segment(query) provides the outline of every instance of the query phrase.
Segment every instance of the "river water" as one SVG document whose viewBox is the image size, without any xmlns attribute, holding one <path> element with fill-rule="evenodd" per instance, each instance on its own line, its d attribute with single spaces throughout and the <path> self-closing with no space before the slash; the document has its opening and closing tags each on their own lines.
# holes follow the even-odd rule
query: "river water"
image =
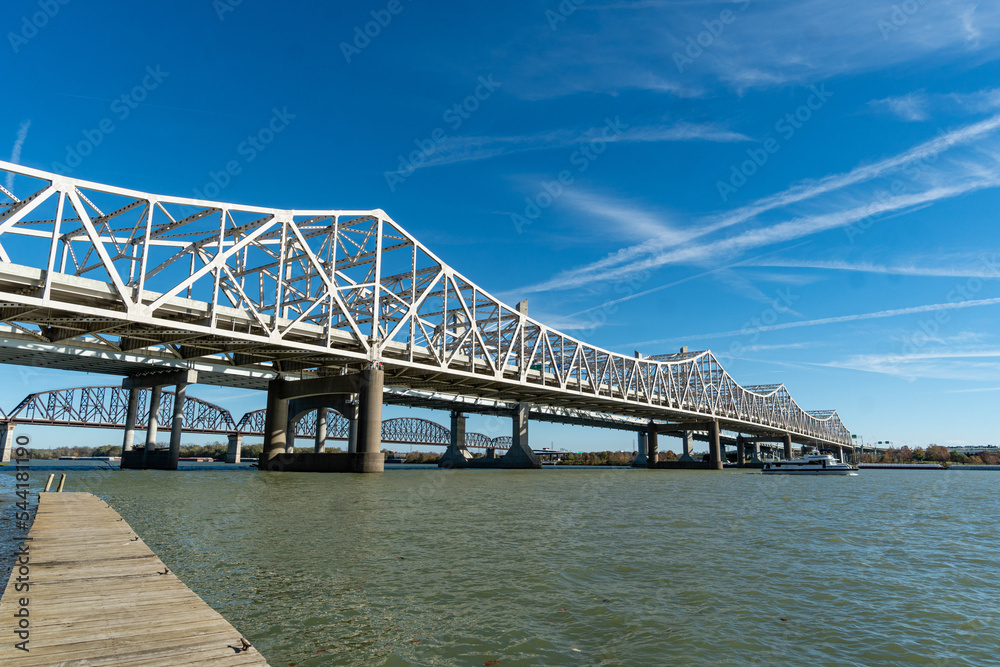
<svg viewBox="0 0 1000 667">
<path fill-rule="evenodd" d="M 321 665 L 988 665 L 1000 656 L 1000 582 L 996 570 L 999 473 L 987 471 L 862 471 L 858 477 L 775 477 L 740 471 L 714 472 L 568 468 L 537 471 L 448 471 L 404 468 L 373 475 L 259 473 L 253 470 L 145 471 L 72 470 L 65 490 L 92 492 L 107 500 L 176 574 L 243 633 L 275 667 Z"/>
</svg>

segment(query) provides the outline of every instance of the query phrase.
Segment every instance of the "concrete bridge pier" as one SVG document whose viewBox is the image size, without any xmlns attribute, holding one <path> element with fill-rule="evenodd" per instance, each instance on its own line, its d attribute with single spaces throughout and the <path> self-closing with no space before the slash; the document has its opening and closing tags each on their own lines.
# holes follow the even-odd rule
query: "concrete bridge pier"
<svg viewBox="0 0 1000 667">
<path fill-rule="evenodd" d="M 158 432 L 159 415 L 162 395 L 162 390 L 160 386 L 155 386 L 151 388 L 147 424 L 146 436 L 141 458 L 142 468 L 145 469 L 149 458 L 149 453 L 155 451 Z"/>
<path fill-rule="evenodd" d="M 373 368 L 362 372 L 360 391 L 358 393 L 358 428 L 356 457 L 362 469 L 356 472 L 382 472 L 384 468 L 384 457 L 381 451 L 382 417 L 384 373 L 379 363 L 378 368 Z"/>
<path fill-rule="evenodd" d="M 526 403 L 518 403 L 515 410 L 512 428 L 512 445 L 505 455 L 500 459 L 499 468 L 542 468 L 542 462 L 534 453 L 529 444 L 529 431 L 528 427 L 530 404 Z"/>
<path fill-rule="evenodd" d="M 379 364 L 374 364 L 355 374 L 307 379 L 297 381 L 279 378 L 269 382 L 264 445 L 258 466 L 260 470 L 296 472 L 382 472 L 384 468 L 384 456 L 381 451 L 381 433 L 384 372 Z M 318 450 L 314 442 L 314 452 L 298 453 L 294 451 L 294 424 L 305 412 L 333 408 L 348 418 L 356 428 L 352 428 L 351 440 L 356 443 L 354 450 L 346 453 L 329 453 Z M 357 395 L 357 405 L 352 399 Z"/>
<path fill-rule="evenodd" d="M 722 449 L 720 441 L 720 430 L 718 421 L 714 420 L 708 423 L 708 433 L 710 457 L 710 469 L 723 470 L 722 455 Z"/>
<path fill-rule="evenodd" d="M 693 432 L 689 430 L 682 431 L 681 442 L 682 440 L 682 454 L 678 460 L 686 462 L 695 460 L 693 456 L 693 445 L 694 437 Z"/>
<path fill-rule="evenodd" d="M 466 415 L 458 411 L 451 411 L 450 416 L 450 441 L 448 449 L 438 462 L 438 468 L 452 468 L 467 467 L 469 461 L 472 457 L 465 444 L 466 430 Z"/>
<path fill-rule="evenodd" d="M 736 441 L 737 459 L 737 467 L 745 467 L 745 447 L 744 442 L 742 436 L 737 435 Z"/>
<path fill-rule="evenodd" d="M 792 440 L 791 435 L 786 433 L 783 437 L 784 453 L 783 451 L 784 459 L 792 459 Z"/>
<path fill-rule="evenodd" d="M 648 456 L 647 455 L 647 433 L 640 431 L 638 435 L 637 455 L 634 458 L 631 467 L 640 468 L 647 467 Z"/>
<path fill-rule="evenodd" d="M 186 383 L 178 382 L 175 388 L 175 395 L 173 407 L 173 414 L 171 424 L 171 431 L 169 447 L 169 453 L 173 468 L 176 469 L 179 459 L 180 442 L 182 435 L 184 417 L 183 410 L 186 397 Z"/>
<path fill-rule="evenodd" d="M 174 370 L 176 371 L 157 372 L 130 377 L 123 380 L 122 387 L 129 390 L 129 398 L 126 416 L 126 438 L 124 442 L 120 469 L 145 469 L 176 470 L 178 466 L 180 445 L 183 427 L 186 386 L 197 382 L 198 372 L 193 370 Z M 163 386 L 175 385 L 169 448 L 165 450 L 156 450 L 156 443 L 159 426 L 159 415 Z M 138 390 L 144 388 L 151 389 L 148 413 L 145 445 L 141 451 L 128 446 L 133 438 L 138 407 Z M 129 435 L 129 424 L 133 434 Z"/>
<path fill-rule="evenodd" d="M 358 421 L 359 409 L 357 403 L 351 403 L 345 406 L 345 412 L 342 413 L 344 417 L 348 419 L 349 426 L 348 437 L 348 453 L 357 453 L 358 435 Z"/>
<path fill-rule="evenodd" d="M 762 462 L 760 454 L 761 449 L 760 447 L 760 443 L 754 440 L 751 444 L 751 462 L 756 464 Z"/>
<path fill-rule="evenodd" d="M 140 390 L 136 388 L 129 389 L 126 413 L 125 431 L 123 437 L 123 443 L 122 452 L 131 452 L 134 448 L 135 431 Z"/>
<path fill-rule="evenodd" d="M 226 461 L 228 463 L 241 463 L 242 434 L 236 433 L 232 433 L 228 435 L 228 443 Z"/>
<path fill-rule="evenodd" d="M 649 430 L 647 432 L 647 468 L 656 469 L 659 460 L 658 451 L 657 430 L 655 424 L 651 422 Z"/>
<path fill-rule="evenodd" d="M 314 453 L 319 454 L 325 452 L 325 448 L 327 433 L 327 424 L 328 408 L 322 407 L 317 409 L 314 449 Z"/>
<path fill-rule="evenodd" d="M 14 436 L 13 434 L 16 424 L 5 421 L 0 424 L 0 462 L 6 463 L 10 462 L 14 447 Z"/>
</svg>

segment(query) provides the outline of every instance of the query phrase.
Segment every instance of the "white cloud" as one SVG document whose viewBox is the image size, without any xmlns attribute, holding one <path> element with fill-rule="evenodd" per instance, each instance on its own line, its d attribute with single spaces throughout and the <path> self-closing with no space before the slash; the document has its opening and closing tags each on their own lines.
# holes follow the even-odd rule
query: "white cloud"
<svg viewBox="0 0 1000 667">
<path fill-rule="evenodd" d="M 923 89 L 900 95 L 869 101 L 868 106 L 878 112 L 890 113 L 906 121 L 922 121 L 927 120 L 937 113 L 941 112 L 949 114 L 971 114 L 994 113 L 1000 108 L 1000 88 L 989 88 L 967 93 L 929 94 Z"/>
<path fill-rule="evenodd" d="M 815 347 L 820 343 L 813 341 L 811 342 L 800 342 L 781 344 L 764 344 L 748 345 L 741 347 L 741 353 L 752 353 L 756 352 L 780 350 L 797 349 L 805 349 Z"/>
<path fill-rule="evenodd" d="M 750 250 L 798 239 L 830 230 L 849 226 L 871 217 L 873 206 L 869 203 L 827 213 L 801 216 L 774 224 L 753 229 L 720 240 L 688 244 L 664 249 L 632 261 L 626 266 L 597 266 L 593 264 L 580 269 L 574 269 L 543 283 L 522 288 L 521 293 L 571 289 L 595 282 L 620 280 L 626 274 L 650 270 L 672 264 L 698 264 L 711 260 L 729 261 Z M 900 195 L 886 199 L 879 203 L 879 212 L 884 213 L 898 212 L 987 188 L 1000 187 L 1000 175 L 987 179 L 960 179 L 955 183 L 927 189 L 918 193 Z"/>
<path fill-rule="evenodd" d="M 487 159 L 504 155 L 532 151 L 573 147 L 594 142 L 621 143 L 652 143 L 690 141 L 731 142 L 749 141 L 749 137 L 711 123 L 698 123 L 679 122 L 668 125 L 629 126 L 625 124 L 623 129 L 617 130 L 619 120 L 610 118 L 605 126 L 576 131 L 564 129 L 527 135 L 501 136 L 458 136 L 448 137 L 436 145 L 423 163 L 413 165 L 418 169 Z"/>
<path fill-rule="evenodd" d="M 823 209 L 829 212 L 801 216 L 749 230 L 731 237 L 709 242 L 698 242 L 697 239 L 755 219 L 763 214 L 859 185 L 913 164 L 920 164 L 926 180 L 939 182 L 918 192 L 888 197 L 877 204 L 880 215 L 902 212 L 970 192 L 1000 185 L 1000 175 L 994 155 L 979 156 L 979 162 L 968 161 L 946 166 L 937 160 L 940 155 L 957 147 L 974 143 L 982 147 L 982 140 L 1000 128 L 1000 114 L 942 134 L 901 153 L 849 171 L 798 184 L 729 212 L 689 225 L 685 238 L 665 238 L 657 236 L 632 246 L 620 249 L 604 258 L 580 267 L 567 270 L 549 280 L 517 290 L 522 293 L 572 289 L 597 282 L 618 279 L 624 274 L 647 270 L 668 264 L 699 263 L 711 257 L 713 262 L 733 262 L 742 252 L 767 245 L 772 245 L 858 222 L 871 217 L 876 200 L 871 192 L 851 193 L 845 200 L 830 203 Z M 930 162 L 936 162 L 935 172 L 926 165 Z"/>
<path fill-rule="evenodd" d="M 925 92 L 921 90 L 909 93 L 905 95 L 869 101 L 868 105 L 877 111 L 887 112 L 895 115 L 907 121 L 923 121 L 929 118 L 928 108 L 929 101 Z"/>
<path fill-rule="evenodd" d="M 983 388 L 970 388 L 966 389 L 950 390 L 943 392 L 949 394 L 976 393 L 1000 391 L 1000 387 L 985 387 Z"/>
<path fill-rule="evenodd" d="M 973 113 L 983 113 L 995 111 L 1000 108 L 1000 88 L 991 88 L 977 91 L 970 93 L 954 93 L 947 96 L 948 100 L 958 105 L 960 109 Z"/>
<path fill-rule="evenodd" d="M 966 350 L 936 350 L 911 354 L 878 354 L 856 355 L 849 358 L 817 365 L 828 367 L 860 371 L 912 379 L 922 378 L 967 381 L 1000 380 L 1000 349 L 968 349 Z"/>
<path fill-rule="evenodd" d="M 651 212 L 629 202 L 574 188 L 566 190 L 561 199 L 561 203 L 595 221 L 599 227 L 607 230 L 617 239 L 632 237 L 645 240 L 656 239 L 661 243 L 668 244 L 680 243 L 690 238 L 690 232 L 679 229 L 667 219 L 665 214 Z"/>
<path fill-rule="evenodd" d="M 869 262 L 852 263 L 843 261 L 790 260 L 778 259 L 760 260 L 744 263 L 750 266 L 855 272 L 922 277 L 969 278 L 1000 277 L 997 273 L 998 267 L 996 253 L 975 257 L 970 257 L 959 266 L 921 266 L 913 264 L 880 265 Z"/>
<path fill-rule="evenodd" d="M 799 328 L 887 318 L 933 312 L 1000 305 L 1000 297 L 983 299 L 931 304 L 871 312 L 804 320 L 754 327 L 752 333 L 762 333 Z M 648 346 L 683 340 L 702 340 L 722 338 L 744 335 L 750 332 L 744 329 L 666 338 L 633 343 L 628 346 Z"/>
<path fill-rule="evenodd" d="M 961 17 L 962 27 L 965 32 L 966 38 L 966 42 L 975 47 L 979 46 L 981 34 L 977 19 L 974 15 L 979 5 L 973 5 L 961 13 Z"/>
<path fill-rule="evenodd" d="M 969 0 L 922 1 L 915 12 L 902 12 L 898 3 L 873 3 L 866 0 L 801 0 L 797 2 L 759 2 L 743 0 L 729 3 L 701 2 L 615 2 L 596 7 L 605 11 L 576 11 L 554 32 L 546 24 L 512 46 L 526 53 L 510 78 L 519 82 L 514 92 L 528 98 L 554 97 L 586 91 L 612 94 L 645 86 L 649 91 L 674 93 L 697 83 L 705 88 L 715 82 L 734 91 L 823 81 L 835 76 L 882 70 L 906 64 L 937 66 L 948 59 L 974 52 L 981 59 L 988 59 L 1000 49 L 1000 5 Z M 716 36 L 703 37 L 704 46 L 686 67 L 678 67 L 674 57 L 706 31 L 706 23 L 717 22 L 722 11 L 732 12 L 732 18 Z M 538 39 L 546 31 L 548 39 Z"/>
<path fill-rule="evenodd" d="M 21 123 L 17 133 L 14 145 L 13 145 L 9 162 L 19 164 L 22 149 L 30 127 L 31 119 Z M 7 190 L 13 190 L 14 173 L 7 173 L 6 186 Z"/>
</svg>

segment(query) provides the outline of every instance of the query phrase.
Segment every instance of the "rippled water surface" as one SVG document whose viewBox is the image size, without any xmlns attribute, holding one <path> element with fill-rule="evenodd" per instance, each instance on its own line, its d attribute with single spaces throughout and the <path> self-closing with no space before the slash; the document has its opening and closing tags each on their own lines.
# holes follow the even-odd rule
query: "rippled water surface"
<svg viewBox="0 0 1000 667">
<path fill-rule="evenodd" d="M 65 490 L 94 492 L 108 501 L 178 575 L 257 646 L 273 666 L 342 665 L 996 665 L 1000 651 L 1000 585 L 996 571 L 999 472 L 862 471 L 858 477 L 768 477 L 741 471 L 710 472 L 601 469 L 548 469 L 540 471 L 442 471 L 430 468 L 390 470 L 381 475 L 284 474 L 249 471 L 71 471 Z"/>
</svg>

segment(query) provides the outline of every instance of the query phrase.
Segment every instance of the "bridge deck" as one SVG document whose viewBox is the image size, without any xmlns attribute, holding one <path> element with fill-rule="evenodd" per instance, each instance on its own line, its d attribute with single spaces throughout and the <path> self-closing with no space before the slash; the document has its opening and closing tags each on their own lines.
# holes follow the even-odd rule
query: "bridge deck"
<svg viewBox="0 0 1000 667">
<path fill-rule="evenodd" d="M 255 648 L 237 652 L 242 635 L 171 572 L 161 575 L 167 568 L 142 540 L 130 541 L 136 536 L 127 522 L 103 501 L 89 493 L 41 493 L 37 517 L 29 535 L 30 592 L 16 592 L 17 566 L 0 601 L 0 664 L 23 666 L 62 664 L 114 666 L 123 665 L 268 665 Z M 30 623 L 27 654 L 15 647 L 20 598 L 27 598 Z"/>
</svg>

